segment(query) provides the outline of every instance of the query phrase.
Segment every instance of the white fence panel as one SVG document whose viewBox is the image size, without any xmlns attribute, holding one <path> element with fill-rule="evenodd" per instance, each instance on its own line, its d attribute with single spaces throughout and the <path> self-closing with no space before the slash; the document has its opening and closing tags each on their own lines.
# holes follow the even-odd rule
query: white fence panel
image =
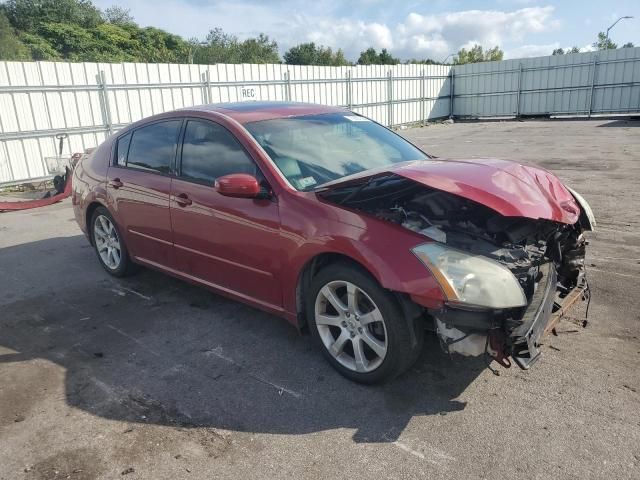
<svg viewBox="0 0 640 480">
<path fill-rule="evenodd" d="M 60 140 L 56 135 L 63 135 L 63 154 L 68 154 L 98 145 L 107 136 L 127 124 L 151 115 L 193 105 L 242 101 L 242 87 L 250 87 L 258 100 L 296 101 L 346 106 L 389 126 L 423 121 L 448 115 L 448 81 L 449 67 L 412 65 L 337 67 L 233 64 L 212 65 L 71 63 L 55 62 L 0 62 L 0 185 L 49 177 L 44 158 L 58 155 Z"/>
</svg>

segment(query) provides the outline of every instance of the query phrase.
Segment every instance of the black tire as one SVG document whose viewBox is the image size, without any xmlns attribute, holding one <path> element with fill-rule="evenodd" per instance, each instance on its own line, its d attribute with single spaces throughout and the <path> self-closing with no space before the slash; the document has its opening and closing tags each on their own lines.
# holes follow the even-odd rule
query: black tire
<svg viewBox="0 0 640 480">
<path fill-rule="evenodd" d="M 382 288 L 372 276 L 362 269 L 347 263 L 335 263 L 327 266 L 318 272 L 311 282 L 308 294 L 305 299 L 306 314 L 312 336 L 331 365 L 344 376 L 358 383 L 369 384 L 380 383 L 395 378 L 412 366 L 420 354 L 423 345 L 424 331 L 421 324 L 414 327 L 415 335 L 411 334 L 409 324 L 404 317 L 396 299 L 390 292 Z M 317 325 L 315 316 L 316 300 L 321 289 L 332 282 L 349 282 L 365 293 L 375 305 L 382 315 L 385 330 L 386 342 L 386 353 L 380 364 L 373 371 L 359 372 L 346 367 L 331 354 L 324 342 Z"/>
<path fill-rule="evenodd" d="M 97 207 L 93 213 L 90 222 L 90 228 L 91 242 L 94 246 L 94 250 L 102 267 L 111 275 L 117 277 L 123 277 L 131 275 L 137 270 L 136 266 L 130 259 L 126 245 L 122 236 L 113 217 L 105 207 Z M 106 264 L 98 250 L 98 243 L 96 239 L 96 222 L 100 216 L 106 217 L 110 221 L 114 228 L 120 245 L 120 261 L 117 267 L 113 268 Z"/>
</svg>

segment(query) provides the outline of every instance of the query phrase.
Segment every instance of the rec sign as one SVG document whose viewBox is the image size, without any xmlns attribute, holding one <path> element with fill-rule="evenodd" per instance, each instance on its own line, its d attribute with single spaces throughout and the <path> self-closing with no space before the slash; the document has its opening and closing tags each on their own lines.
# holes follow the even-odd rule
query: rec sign
<svg viewBox="0 0 640 480">
<path fill-rule="evenodd" d="M 258 95 L 256 87 L 252 86 L 243 86 L 241 87 L 240 88 L 240 94 L 241 100 L 256 100 L 258 99 Z"/>
</svg>

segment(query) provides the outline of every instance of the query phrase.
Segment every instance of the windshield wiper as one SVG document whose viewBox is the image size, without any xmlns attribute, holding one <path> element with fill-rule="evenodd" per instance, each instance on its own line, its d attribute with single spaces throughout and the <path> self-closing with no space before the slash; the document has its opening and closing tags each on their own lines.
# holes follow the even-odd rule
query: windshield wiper
<svg viewBox="0 0 640 480">
<path fill-rule="evenodd" d="M 341 205 L 345 203 L 355 197 L 370 185 L 376 181 L 382 181 L 383 184 L 393 176 L 387 176 L 385 177 L 371 177 L 365 182 L 349 194 L 342 199 L 336 202 L 336 203 Z"/>
</svg>

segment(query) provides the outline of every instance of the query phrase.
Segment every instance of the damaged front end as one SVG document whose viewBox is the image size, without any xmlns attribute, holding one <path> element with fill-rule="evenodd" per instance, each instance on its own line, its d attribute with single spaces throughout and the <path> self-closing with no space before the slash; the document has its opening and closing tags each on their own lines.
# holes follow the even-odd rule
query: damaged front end
<svg viewBox="0 0 640 480">
<path fill-rule="evenodd" d="M 541 336 L 553 326 L 554 313 L 562 312 L 567 302 L 589 297 L 584 264 L 586 241 L 582 231 L 592 229 L 594 222 L 591 211 L 581 197 L 574 195 L 576 202 L 565 207 L 575 210 L 576 223 L 569 224 L 554 220 L 516 216 L 506 216 L 478 202 L 450 192 L 440 190 L 393 173 L 386 173 L 355 184 L 351 183 L 319 192 L 324 199 L 396 224 L 423 235 L 426 241 L 414 248 L 413 252 L 437 279 L 447 300 L 441 308 L 427 312 L 446 352 L 470 356 L 489 355 L 506 367 L 511 366 L 510 357 L 523 369 L 527 369 L 540 357 Z"/>
</svg>

